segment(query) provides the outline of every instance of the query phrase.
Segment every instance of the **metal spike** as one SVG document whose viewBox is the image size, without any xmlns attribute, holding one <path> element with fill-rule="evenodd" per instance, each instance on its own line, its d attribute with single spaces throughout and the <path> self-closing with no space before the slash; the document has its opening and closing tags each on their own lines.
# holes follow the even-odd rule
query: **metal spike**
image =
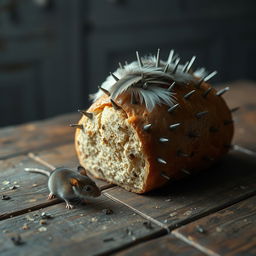
<svg viewBox="0 0 256 256">
<path fill-rule="evenodd" d="M 185 72 L 189 72 L 196 58 L 196 56 L 193 56 L 189 62 L 189 63 Z"/>
<path fill-rule="evenodd" d="M 92 120 L 93 118 L 93 113 L 87 112 L 84 110 L 78 110 L 78 112 L 90 119 Z"/>
<path fill-rule="evenodd" d="M 222 95 L 230 89 L 229 87 L 224 87 L 226 88 L 219 90 L 220 91 L 216 92 L 216 96 L 221 96 Z"/>
<path fill-rule="evenodd" d="M 209 94 L 212 89 L 211 87 L 207 89 L 202 95 L 205 99 L 206 98 L 208 94 Z"/>
<path fill-rule="evenodd" d="M 168 164 L 167 163 L 164 159 L 160 158 L 157 158 L 158 163 L 164 164 Z"/>
<path fill-rule="evenodd" d="M 215 127 L 211 126 L 209 129 L 210 132 L 214 132 L 214 133 L 219 131 L 219 129 Z"/>
<path fill-rule="evenodd" d="M 164 178 L 168 180 L 172 179 L 167 175 L 165 175 L 167 174 L 163 172 L 162 171 L 160 175 Z"/>
<path fill-rule="evenodd" d="M 207 82 L 209 80 L 218 73 L 217 71 L 213 71 L 213 72 L 204 77 L 204 82 Z"/>
<path fill-rule="evenodd" d="M 168 57 L 167 62 L 169 65 L 172 61 L 174 53 L 174 52 L 173 48 L 172 51 L 171 49 Z"/>
<path fill-rule="evenodd" d="M 137 60 L 140 68 L 144 67 L 143 66 L 143 64 L 139 55 L 139 53 L 140 52 L 136 51 Z"/>
<path fill-rule="evenodd" d="M 119 62 L 119 66 L 122 70 L 123 68 L 123 67 L 121 63 L 122 62 Z"/>
<path fill-rule="evenodd" d="M 172 130 L 174 130 L 182 124 L 180 123 L 176 123 L 171 125 L 168 127 Z"/>
<path fill-rule="evenodd" d="M 168 62 L 165 67 L 163 72 L 166 73 L 168 72 L 169 64 Z"/>
<path fill-rule="evenodd" d="M 148 125 L 144 125 L 143 130 L 145 131 L 149 131 L 149 130 L 152 126 L 152 124 L 146 124 Z"/>
<path fill-rule="evenodd" d="M 183 96 L 185 100 L 186 99 L 189 99 L 190 96 L 195 93 L 196 90 L 193 90 L 187 93 L 187 94 Z"/>
<path fill-rule="evenodd" d="M 174 105 L 168 109 L 169 114 L 170 113 L 174 111 L 179 105 L 178 103 Z"/>
<path fill-rule="evenodd" d="M 240 107 L 236 107 L 231 109 L 230 108 L 230 112 L 234 113 L 235 112 L 240 109 Z"/>
<path fill-rule="evenodd" d="M 176 83 L 174 81 L 167 90 L 170 91 L 172 91 Z"/>
<path fill-rule="evenodd" d="M 109 91 L 100 86 L 98 88 L 104 92 L 107 96 L 110 96 L 111 95 Z"/>
<path fill-rule="evenodd" d="M 134 94 L 132 92 L 131 94 L 131 104 L 137 104 L 137 102 Z"/>
<path fill-rule="evenodd" d="M 186 153 L 182 152 L 184 151 L 178 150 L 177 153 L 178 156 L 185 157 L 190 157 L 190 155 Z"/>
<path fill-rule="evenodd" d="M 204 111 L 196 113 L 196 117 L 199 119 L 205 115 L 208 114 L 208 111 Z"/>
<path fill-rule="evenodd" d="M 225 120 L 224 123 L 224 125 L 228 125 L 234 123 L 234 121 L 232 120 Z"/>
<path fill-rule="evenodd" d="M 119 78 L 115 76 L 111 71 L 110 74 L 115 80 L 115 81 L 119 81 Z"/>
<path fill-rule="evenodd" d="M 83 129 L 83 125 L 77 124 L 71 124 L 68 126 L 76 128 Z"/>
<path fill-rule="evenodd" d="M 172 73 L 173 74 L 175 74 L 178 68 L 179 62 L 180 62 L 180 58 L 177 58 L 176 62 L 175 60 L 175 65 L 173 70 Z"/>
<path fill-rule="evenodd" d="M 117 105 L 113 99 L 110 99 L 111 102 L 113 107 L 115 110 L 119 110 L 121 107 Z"/>
<path fill-rule="evenodd" d="M 181 171 L 186 174 L 189 175 L 191 175 L 191 173 L 186 169 L 182 168 Z"/>
<path fill-rule="evenodd" d="M 187 69 L 187 67 L 189 63 L 188 60 L 183 67 L 182 72 L 184 72 L 185 73 Z"/>
<path fill-rule="evenodd" d="M 169 140 L 170 139 L 166 138 L 161 137 L 160 139 L 159 137 L 159 142 L 165 143 L 163 142 L 169 142 Z"/>
<path fill-rule="evenodd" d="M 193 131 L 191 131 L 188 133 L 188 137 L 192 138 L 196 138 L 200 137 L 199 134 Z"/>
<path fill-rule="evenodd" d="M 157 50 L 156 63 L 156 67 L 159 67 L 160 63 L 160 49 Z"/>
</svg>

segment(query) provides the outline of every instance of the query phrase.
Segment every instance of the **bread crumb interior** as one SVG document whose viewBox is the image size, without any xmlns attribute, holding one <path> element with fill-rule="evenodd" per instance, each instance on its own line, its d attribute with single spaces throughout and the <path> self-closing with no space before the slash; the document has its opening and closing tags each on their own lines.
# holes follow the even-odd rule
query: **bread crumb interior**
<svg viewBox="0 0 256 256">
<path fill-rule="evenodd" d="M 142 148 L 142 145 L 134 128 L 129 124 L 125 113 L 121 110 L 116 110 L 111 107 L 105 107 L 102 111 L 95 113 L 92 120 L 85 117 L 82 121 L 84 129 L 80 131 L 77 137 L 78 148 L 80 152 L 80 161 L 91 173 L 102 178 L 103 178 L 112 183 L 126 187 L 132 187 L 139 190 L 143 188 L 143 183 L 145 168 L 145 159 Z"/>
</svg>

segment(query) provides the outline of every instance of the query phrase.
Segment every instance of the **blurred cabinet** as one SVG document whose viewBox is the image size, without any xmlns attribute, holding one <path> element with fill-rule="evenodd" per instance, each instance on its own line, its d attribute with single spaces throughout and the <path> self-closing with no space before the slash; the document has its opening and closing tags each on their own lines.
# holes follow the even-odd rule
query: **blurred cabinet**
<svg viewBox="0 0 256 256">
<path fill-rule="evenodd" d="M 118 67 L 118 62 L 131 61 L 135 59 L 135 51 L 139 50 L 142 54 L 155 53 L 157 48 L 161 48 L 161 56 L 165 59 L 171 47 L 177 50 L 184 62 L 193 56 L 197 54 L 196 67 L 204 66 L 211 71 L 218 70 L 219 74 L 212 82 L 226 82 L 237 79 L 256 79 L 256 74 L 254 70 L 254 61 L 256 57 L 256 2 L 252 0 L 212 0 L 208 1 L 200 0 L 191 1 L 187 0 L 139 0 L 1 0 L 0 5 L 0 111 L 1 115 L 0 126 L 15 124 L 31 120 L 44 118 L 71 111 L 88 106 L 88 94 L 96 91 L 107 75 Z"/>
</svg>

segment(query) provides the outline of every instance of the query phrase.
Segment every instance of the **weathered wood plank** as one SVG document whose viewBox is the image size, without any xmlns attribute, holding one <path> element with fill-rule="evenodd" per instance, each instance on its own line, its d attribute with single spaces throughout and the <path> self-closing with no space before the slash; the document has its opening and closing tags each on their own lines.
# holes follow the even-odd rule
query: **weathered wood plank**
<svg viewBox="0 0 256 256">
<path fill-rule="evenodd" d="M 15 216 L 31 210 L 42 208 L 60 202 L 60 200 L 54 200 L 48 201 L 47 198 L 48 193 L 47 181 L 47 177 L 39 174 L 25 172 L 23 168 L 39 168 L 48 169 L 43 165 L 38 163 L 26 156 L 20 156 L 4 160 L 0 160 L 0 195 L 10 197 L 10 200 L 1 200 L 0 215 L 0 220 L 7 218 L 10 216 Z M 58 152 L 66 152 L 65 156 L 68 158 L 64 161 L 64 165 L 71 166 L 73 162 L 71 154 L 69 154 L 63 149 L 70 149 L 67 145 L 62 147 L 58 147 L 51 150 L 55 152 L 56 159 L 58 159 Z M 96 181 L 97 185 L 102 188 L 106 187 L 106 183 L 100 181 Z M 13 190 L 13 186 L 16 186 L 17 188 Z"/>
<path fill-rule="evenodd" d="M 141 214 L 150 217 L 163 224 L 171 230 L 189 222 L 228 206 L 243 199 L 256 194 L 256 159 L 247 155 L 236 152 L 230 152 L 230 154 L 220 163 L 213 168 L 186 180 L 177 181 L 169 184 L 170 185 L 158 190 L 150 192 L 145 195 L 139 195 L 128 192 L 118 187 L 112 188 L 104 191 L 105 195 L 112 199 L 124 204 Z"/>
<path fill-rule="evenodd" d="M 256 92 L 256 84 L 244 81 L 240 81 L 235 83 L 230 84 L 230 91 L 223 96 L 226 100 L 230 108 L 240 107 L 240 109 L 233 114 L 234 119 L 235 123 L 235 132 L 234 136 L 233 143 L 255 151 L 256 153 L 256 102 L 255 98 Z"/>
<path fill-rule="evenodd" d="M 35 157 L 31 157 L 32 159 L 37 160 L 36 158 L 38 158 L 44 162 L 48 163 L 50 166 L 59 167 L 63 166 L 64 167 L 70 168 L 76 170 L 78 165 L 79 165 L 78 159 L 75 150 L 74 143 L 70 143 L 72 144 L 68 144 L 48 149 L 39 152 L 35 154 Z M 114 185 L 105 182 L 101 180 L 95 179 L 94 179 L 97 185 L 101 187 L 113 187 Z"/>
<path fill-rule="evenodd" d="M 97 255 L 101 253 L 109 255 L 109 253 L 150 238 L 166 234 L 166 230 L 160 228 L 153 223 L 149 226 L 144 224 L 146 220 L 129 209 L 108 199 L 104 195 L 99 198 L 92 199 L 85 206 L 71 210 L 67 210 L 64 205 L 56 205 L 24 215 L 5 220 L 0 222 L 0 229 L 5 232 L 0 232 L 0 254 L 5 256 L 12 255 L 63 255 Z M 10 238 L 20 233 L 20 235 L 25 244 L 19 246 L 15 246 Z M 52 216 L 52 219 L 47 219 L 47 225 L 40 225 L 41 215 L 42 211 Z M 114 213 L 107 215 L 105 209 L 111 209 Z M 27 231 L 25 223 L 28 227 Z"/>
<path fill-rule="evenodd" d="M 18 126 L 7 127 L 0 130 L 0 159 L 4 159 L 26 153 L 30 151 L 36 151 L 41 150 L 45 148 L 50 148 L 57 145 L 61 145 L 72 142 L 74 138 L 74 130 L 69 127 L 69 123 L 78 121 L 79 115 L 75 113 L 69 114 L 60 116 L 42 121 L 30 123 Z"/>
<path fill-rule="evenodd" d="M 179 255 L 186 256 L 199 256 L 206 255 L 195 248 L 174 237 L 173 235 L 168 235 L 137 245 L 116 254 L 114 255 L 119 256 L 134 256 L 138 255 L 157 256 L 175 256 Z"/>
<path fill-rule="evenodd" d="M 242 255 L 251 256 L 256 255 L 256 207 L 255 209 L 256 202 L 256 198 L 255 196 L 233 205 L 218 212 L 191 223 L 173 231 L 173 234 L 181 239 L 190 243 L 197 247 L 206 248 L 206 250 L 210 250 L 218 255 Z"/>
</svg>

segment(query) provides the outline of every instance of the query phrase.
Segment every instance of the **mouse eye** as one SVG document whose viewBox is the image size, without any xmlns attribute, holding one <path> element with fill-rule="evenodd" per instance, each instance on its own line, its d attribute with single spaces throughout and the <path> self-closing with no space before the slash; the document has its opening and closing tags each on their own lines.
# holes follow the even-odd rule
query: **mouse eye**
<svg viewBox="0 0 256 256">
<path fill-rule="evenodd" d="M 91 187 L 89 186 L 85 186 L 84 190 L 88 192 L 91 191 Z"/>
</svg>

